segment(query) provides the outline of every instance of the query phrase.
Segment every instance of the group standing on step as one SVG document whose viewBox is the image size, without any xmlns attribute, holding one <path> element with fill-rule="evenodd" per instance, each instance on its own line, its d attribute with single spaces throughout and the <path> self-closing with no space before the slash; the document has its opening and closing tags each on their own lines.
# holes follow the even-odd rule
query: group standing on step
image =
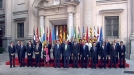
<svg viewBox="0 0 134 75">
<path fill-rule="evenodd" d="M 23 42 L 18 41 L 18 42 L 15 46 L 13 42 L 10 42 L 10 46 L 8 47 L 10 63 L 10 68 L 15 67 L 15 56 L 17 52 L 18 58 L 18 62 L 20 63 L 20 67 L 25 67 L 27 63 L 27 68 L 28 67 L 30 66 L 32 67 L 34 66 L 33 61 L 33 56 L 35 56 L 35 67 L 41 67 L 41 58 L 43 57 L 45 66 L 47 65 L 49 66 L 52 62 L 53 64 L 51 56 L 53 55 L 55 66 L 53 67 L 58 68 L 56 67 L 60 68 L 61 67 L 60 62 L 61 59 L 64 66 L 62 67 L 67 68 L 69 68 L 71 63 L 72 65 L 73 63 L 73 68 L 78 68 L 78 64 L 81 64 L 82 69 L 83 68 L 87 68 L 89 64 L 91 64 L 91 68 L 95 68 L 95 70 L 98 63 L 100 68 L 105 68 L 106 70 L 106 65 L 108 65 L 110 69 L 111 68 L 112 68 L 114 64 L 114 68 L 117 68 L 116 64 L 117 65 L 119 62 L 119 67 L 121 68 L 125 68 L 125 54 L 126 48 L 122 41 L 119 42 L 121 43 L 116 42 L 116 40 L 109 42 L 107 38 L 104 42 L 92 42 L 91 44 L 90 40 L 88 41 L 81 39 L 77 40 L 76 38 L 72 38 L 69 40 L 63 40 L 63 41 L 61 44 L 59 40 L 52 41 L 54 42 L 47 42 L 44 44 L 41 43 L 39 39 L 37 41 L 33 41 L 33 44 L 30 39 L 26 45 L 25 46 Z M 53 54 L 51 53 L 50 49 L 53 49 Z M 25 59 L 27 55 L 27 62 Z"/>
</svg>

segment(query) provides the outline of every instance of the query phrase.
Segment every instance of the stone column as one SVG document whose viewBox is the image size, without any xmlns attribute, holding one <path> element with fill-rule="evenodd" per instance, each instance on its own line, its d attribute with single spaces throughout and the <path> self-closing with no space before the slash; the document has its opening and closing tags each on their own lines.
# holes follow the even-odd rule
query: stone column
<svg viewBox="0 0 134 75">
<path fill-rule="evenodd" d="M 5 36 L 1 39 L 3 39 L 3 46 L 7 52 L 7 49 L 10 44 L 9 42 L 11 41 L 11 36 L 12 30 L 11 32 L 12 26 L 12 0 L 5 0 Z"/>
<path fill-rule="evenodd" d="M 131 50 L 130 59 L 134 60 L 134 9 L 133 11 L 134 4 L 134 0 L 130 0 L 131 4 L 131 11 L 132 19 L 131 17 L 132 21 L 131 19 L 132 23 L 131 21 L 131 29 L 132 27 L 131 32 L 132 30 L 131 34 L 132 33 L 130 37 L 131 43 Z"/>
<path fill-rule="evenodd" d="M 73 28 L 74 20 L 73 13 L 71 11 L 68 15 L 68 24 L 69 36 L 69 40 L 72 36 L 73 38 Z"/>
<path fill-rule="evenodd" d="M 43 15 L 41 15 L 40 18 L 40 26 L 42 30 L 41 36 L 42 34 L 43 36 L 44 30 L 44 20 L 45 20 Z"/>
</svg>

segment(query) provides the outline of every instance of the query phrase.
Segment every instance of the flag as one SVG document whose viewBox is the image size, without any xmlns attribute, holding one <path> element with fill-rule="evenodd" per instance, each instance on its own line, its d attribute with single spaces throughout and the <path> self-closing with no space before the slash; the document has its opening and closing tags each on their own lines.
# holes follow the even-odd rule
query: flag
<svg viewBox="0 0 134 75">
<path fill-rule="evenodd" d="M 88 28 L 87 26 L 86 37 L 86 41 L 88 41 Z"/>
<path fill-rule="evenodd" d="M 97 25 L 97 39 L 99 42 L 99 35 L 100 31 L 99 33 L 99 27 Z"/>
<path fill-rule="evenodd" d="M 48 42 L 48 26 L 47 28 L 46 39 Z"/>
<path fill-rule="evenodd" d="M 49 41 L 52 42 L 52 38 L 51 29 L 50 27 L 49 36 Z"/>
<path fill-rule="evenodd" d="M 64 41 L 66 38 L 66 34 L 65 36 L 66 32 L 66 29 L 64 25 L 63 37 Z"/>
<path fill-rule="evenodd" d="M 76 38 L 76 27 L 74 27 L 74 38 Z"/>
<path fill-rule="evenodd" d="M 101 26 L 100 33 L 99 40 L 102 45 L 103 39 L 103 35 L 102 28 Z"/>
<path fill-rule="evenodd" d="M 37 40 L 38 38 L 39 40 L 39 35 L 38 28 L 37 26 L 36 33 L 36 42 Z"/>
<path fill-rule="evenodd" d="M 78 26 L 78 39 L 80 39 L 80 30 Z"/>
<path fill-rule="evenodd" d="M 36 38 L 35 33 L 35 28 L 33 28 L 33 40 L 37 39 Z"/>
<path fill-rule="evenodd" d="M 58 36 L 59 33 L 58 30 L 58 26 L 56 26 L 56 40 L 60 39 L 59 38 L 59 34 Z"/>
<path fill-rule="evenodd" d="M 52 31 L 52 41 L 56 40 L 55 39 L 55 30 L 53 26 Z"/>
<path fill-rule="evenodd" d="M 82 36 L 83 37 L 85 37 L 85 34 L 84 27 L 83 25 Z"/>
<path fill-rule="evenodd" d="M 90 41 L 92 44 L 93 39 L 92 41 L 92 27 L 90 27 Z"/>
<path fill-rule="evenodd" d="M 97 38 L 96 35 L 96 27 L 94 25 L 94 41 L 95 43 L 97 39 L 95 38 Z"/>
<path fill-rule="evenodd" d="M 44 32 L 43 37 L 43 43 L 46 39 L 45 33 Z"/>
<path fill-rule="evenodd" d="M 68 31 L 69 28 L 67 26 L 67 40 L 69 40 L 69 29 Z"/>
<path fill-rule="evenodd" d="M 60 26 L 60 35 L 59 38 L 61 44 L 62 42 L 62 26 Z"/>
</svg>

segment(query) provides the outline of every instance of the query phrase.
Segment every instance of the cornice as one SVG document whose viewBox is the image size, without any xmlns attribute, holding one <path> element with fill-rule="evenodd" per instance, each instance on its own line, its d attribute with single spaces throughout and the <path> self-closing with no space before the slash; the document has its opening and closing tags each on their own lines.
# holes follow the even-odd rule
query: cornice
<svg viewBox="0 0 134 75">
<path fill-rule="evenodd" d="M 112 0 L 106 1 L 108 0 L 103 0 L 101 1 L 96 1 L 96 5 L 98 6 L 99 5 L 105 5 L 112 4 L 116 4 L 127 3 L 127 0 Z"/>
<path fill-rule="evenodd" d="M 22 11 L 16 11 L 12 13 L 15 15 L 26 14 L 28 14 L 28 10 L 24 10 Z"/>
</svg>

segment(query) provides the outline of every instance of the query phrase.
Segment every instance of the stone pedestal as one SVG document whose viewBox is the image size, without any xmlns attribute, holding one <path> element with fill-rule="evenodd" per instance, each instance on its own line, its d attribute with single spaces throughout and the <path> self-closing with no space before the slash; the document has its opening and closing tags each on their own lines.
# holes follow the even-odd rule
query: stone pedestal
<svg viewBox="0 0 134 75">
<path fill-rule="evenodd" d="M 3 41 L 3 46 L 5 50 L 5 52 L 8 52 L 8 46 L 9 46 L 11 41 L 11 37 L 2 37 Z"/>
<path fill-rule="evenodd" d="M 131 50 L 130 59 L 133 60 L 134 60 L 134 36 L 132 36 L 130 37 L 131 43 Z"/>
</svg>

